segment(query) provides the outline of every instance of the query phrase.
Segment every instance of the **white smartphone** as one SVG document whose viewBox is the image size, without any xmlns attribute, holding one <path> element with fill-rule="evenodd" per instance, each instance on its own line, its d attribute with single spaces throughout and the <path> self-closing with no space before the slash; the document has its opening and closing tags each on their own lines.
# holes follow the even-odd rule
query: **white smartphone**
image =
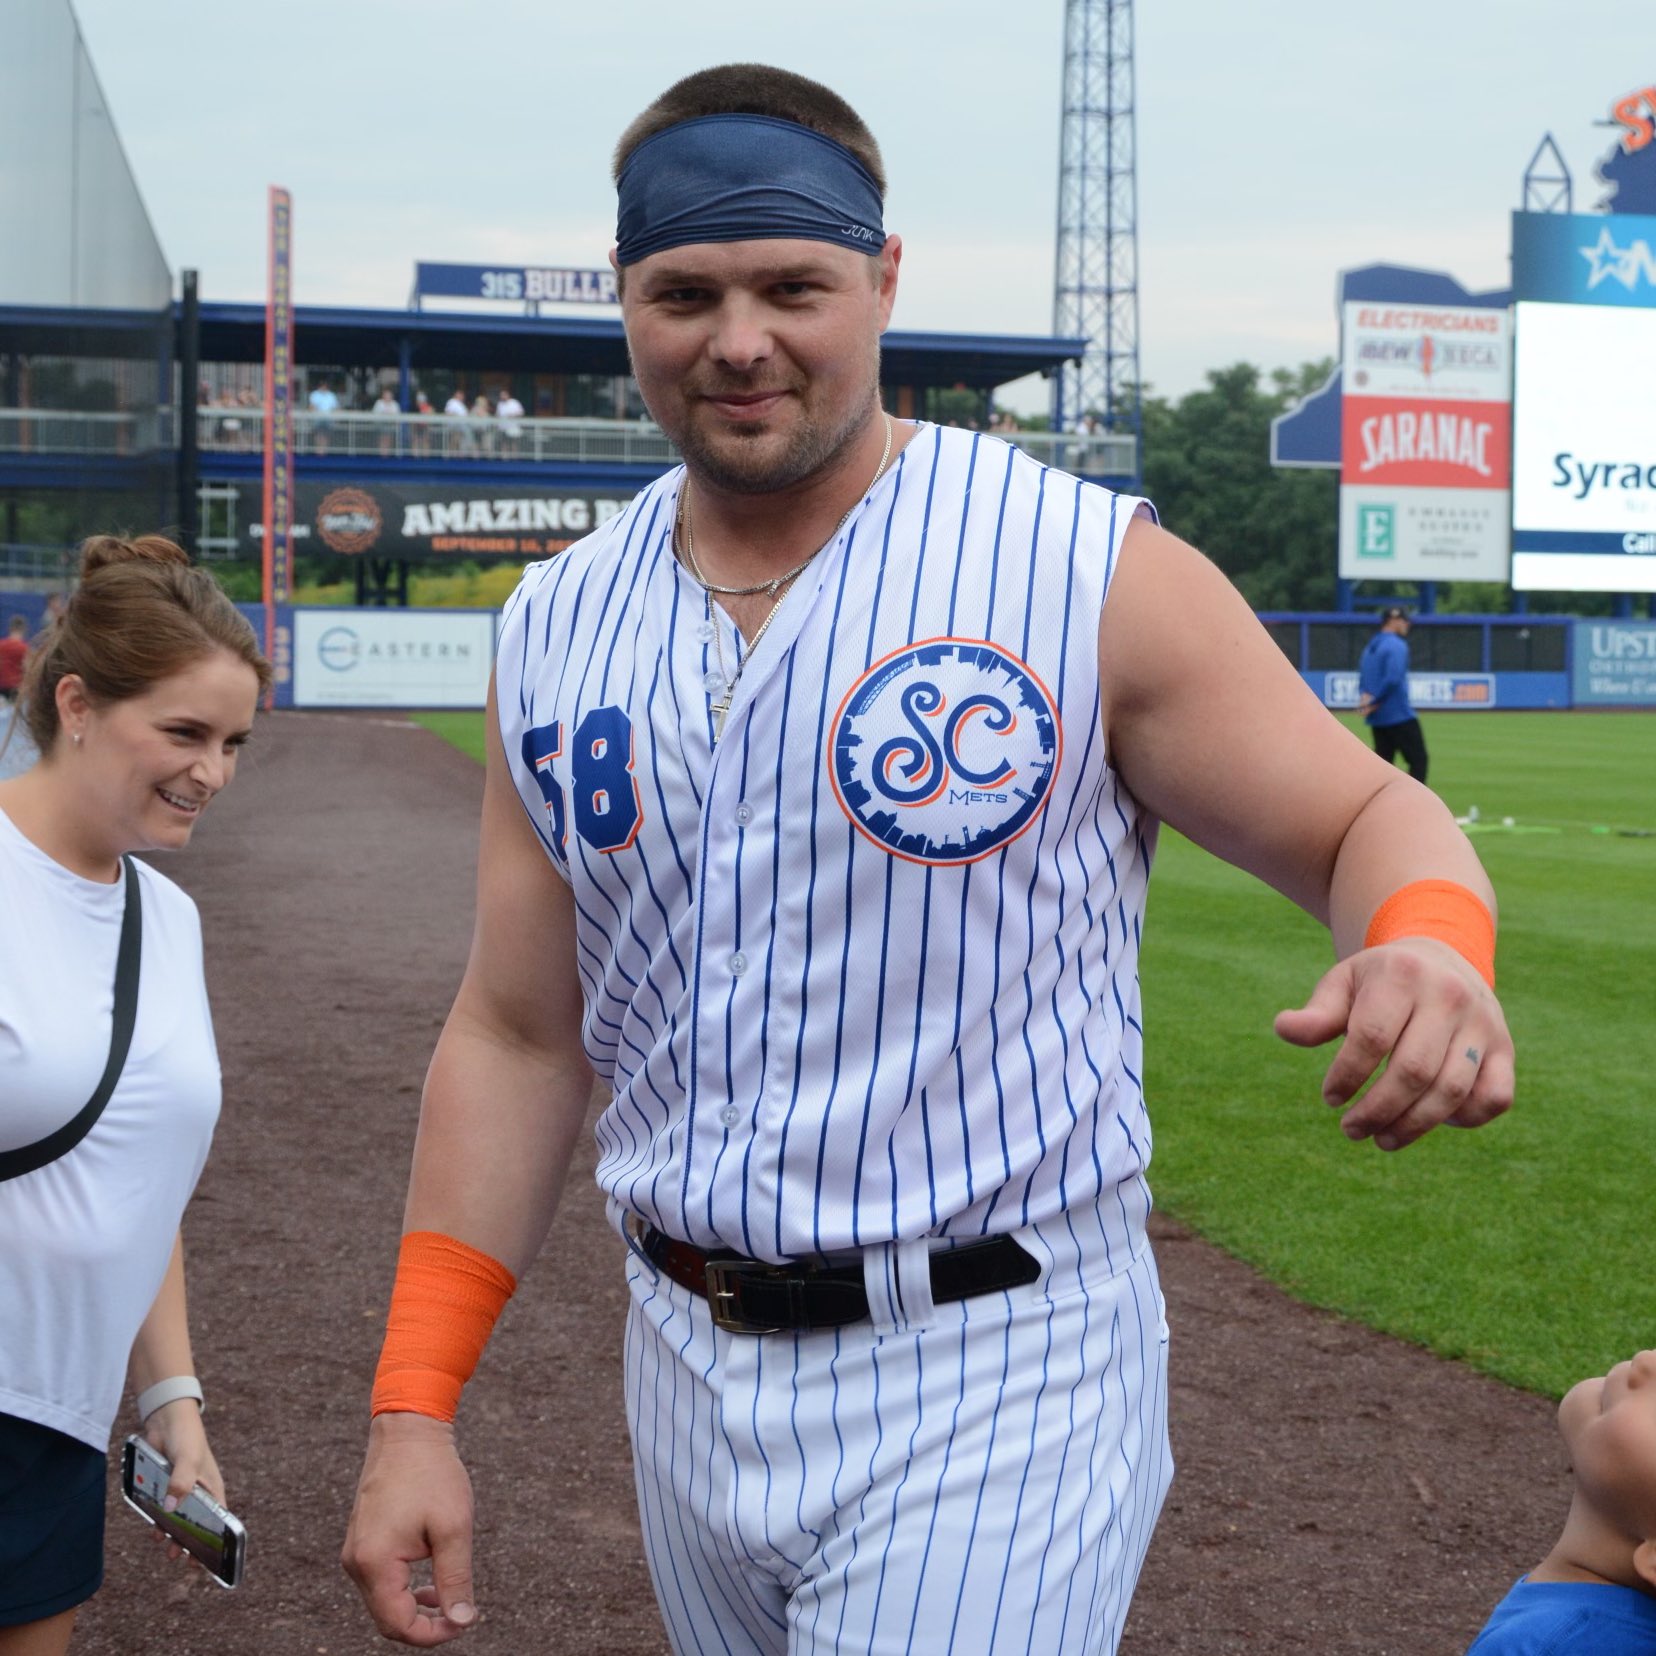
<svg viewBox="0 0 1656 1656">
<path fill-rule="evenodd" d="M 245 1566 L 246 1532 L 242 1523 L 199 1484 L 169 1513 L 163 1505 L 171 1475 L 170 1462 L 136 1433 L 125 1440 L 122 1459 L 122 1494 L 128 1505 L 199 1561 L 223 1588 L 234 1588 L 242 1581 Z"/>
</svg>

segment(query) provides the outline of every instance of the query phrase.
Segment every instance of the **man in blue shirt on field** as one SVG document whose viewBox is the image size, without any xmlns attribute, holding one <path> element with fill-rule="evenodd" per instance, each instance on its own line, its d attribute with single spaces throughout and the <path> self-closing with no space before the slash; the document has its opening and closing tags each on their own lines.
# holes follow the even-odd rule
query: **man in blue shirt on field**
<svg viewBox="0 0 1656 1656">
<path fill-rule="evenodd" d="M 1359 666 L 1359 711 L 1371 727 L 1376 752 L 1389 763 L 1401 752 L 1412 778 L 1424 784 L 1427 778 L 1428 756 L 1421 727 L 1410 702 L 1408 685 L 1409 649 L 1406 640 L 1411 626 L 1407 611 L 1396 606 L 1385 609 L 1379 629 L 1363 650 Z"/>
</svg>

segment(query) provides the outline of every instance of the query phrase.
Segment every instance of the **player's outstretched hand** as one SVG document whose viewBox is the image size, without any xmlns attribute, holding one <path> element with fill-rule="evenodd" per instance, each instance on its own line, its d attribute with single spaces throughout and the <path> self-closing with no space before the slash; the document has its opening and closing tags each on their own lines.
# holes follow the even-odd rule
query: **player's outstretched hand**
<svg viewBox="0 0 1656 1656">
<path fill-rule="evenodd" d="M 388 1413 L 376 1416 L 340 1562 L 358 1587 L 380 1632 L 390 1640 L 427 1648 L 457 1637 L 477 1621 L 471 1578 L 473 1508 L 470 1480 L 456 1452 L 452 1427 L 437 1420 L 413 1413 Z M 433 1576 L 429 1585 L 415 1587 L 413 1565 L 429 1557 Z"/>
<path fill-rule="evenodd" d="M 1405 938 L 1348 956 L 1321 978 L 1304 1007 L 1277 1014 L 1275 1033 L 1295 1045 L 1314 1047 L 1343 1035 L 1343 1041 L 1323 1080 L 1324 1101 L 1343 1110 L 1341 1129 L 1352 1139 L 1372 1138 L 1381 1150 L 1401 1149 L 1441 1123 L 1476 1128 L 1509 1109 L 1514 1091 L 1513 1046 L 1499 1002 L 1471 965 L 1448 945 L 1428 938 Z M 1385 1071 L 1360 1099 L 1356 1096 L 1384 1062 Z"/>
</svg>

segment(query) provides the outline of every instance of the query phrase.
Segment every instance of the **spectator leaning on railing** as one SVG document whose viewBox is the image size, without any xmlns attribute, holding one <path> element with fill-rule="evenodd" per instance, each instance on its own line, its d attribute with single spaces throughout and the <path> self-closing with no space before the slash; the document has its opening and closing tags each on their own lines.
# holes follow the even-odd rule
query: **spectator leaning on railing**
<svg viewBox="0 0 1656 1656">
<path fill-rule="evenodd" d="M 480 449 L 485 453 L 493 453 L 496 446 L 497 433 L 494 423 L 494 412 L 486 393 L 481 389 L 470 407 L 470 417 L 474 421 L 483 423 L 474 428 L 468 428 L 468 434 L 472 439 L 473 446 Z"/>
<path fill-rule="evenodd" d="M 444 452 L 451 455 L 457 452 L 471 453 L 476 446 L 469 430 L 463 424 L 457 431 L 445 433 Z M 465 399 L 463 387 L 457 385 L 445 403 L 444 414 L 464 422 L 470 419 L 470 409 Z"/>
<path fill-rule="evenodd" d="M 396 397 L 389 387 L 384 387 L 372 408 L 372 414 L 388 422 L 396 419 L 402 411 Z M 379 452 L 384 456 L 393 452 L 396 428 L 388 423 L 379 435 Z"/>
<path fill-rule="evenodd" d="M 340 401 L 329 380 L 323 378 L 310 393 L 308 400 L 309 407 L 313 415 L 317 416 L 312 425 L 312 434 L 314 453 L 326 454 L 333 423 L 327 417 L 340 409 Z"/>
<path fill-rule="evenodd" d="M 500 423 L 500 434 L 503 452 L 516 453 L 520 446 L 523 433 L 522 420 L 524 416 L 524 406 L 507 387 L 502 392 L 496 403 L 495 413 Z"/>
<path fill-rule="evenodd" d="M 414 421 L 412 428 L 412 445 L 416 453 L 423 455 L 430 453 L 431 439 L 431 428 L 427 421 L 436 413 L 425 391 L 417 389 L 414 394 L 414 412 L 419 418 Z"/>
</svg>

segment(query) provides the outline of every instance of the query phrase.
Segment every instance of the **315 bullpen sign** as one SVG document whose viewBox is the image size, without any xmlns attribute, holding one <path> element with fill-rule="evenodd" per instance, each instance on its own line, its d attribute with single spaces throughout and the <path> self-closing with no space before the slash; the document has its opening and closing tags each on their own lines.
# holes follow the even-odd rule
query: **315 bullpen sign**
<svg viewBox="0 0 1656 1656">
<path fill-rule="evenodd" d="M 1359 300 L 1342 307 L 1342 441 L 1339 573 L 1343 578 L 1505 580 L 1508 567 L 1510 478 L 1510 329 L 1505 311 L 1484 308 L 1395 305 Z"/>
<path fill-rule="evenodd" d="M 416 268 L 413 301 L 436 297 L 479 300 L 560 303 L 619 304 L 615 273 L 609 269 L 532 266 L 528 267 L 470 265 L 418 262 Z"/>
</svg>

